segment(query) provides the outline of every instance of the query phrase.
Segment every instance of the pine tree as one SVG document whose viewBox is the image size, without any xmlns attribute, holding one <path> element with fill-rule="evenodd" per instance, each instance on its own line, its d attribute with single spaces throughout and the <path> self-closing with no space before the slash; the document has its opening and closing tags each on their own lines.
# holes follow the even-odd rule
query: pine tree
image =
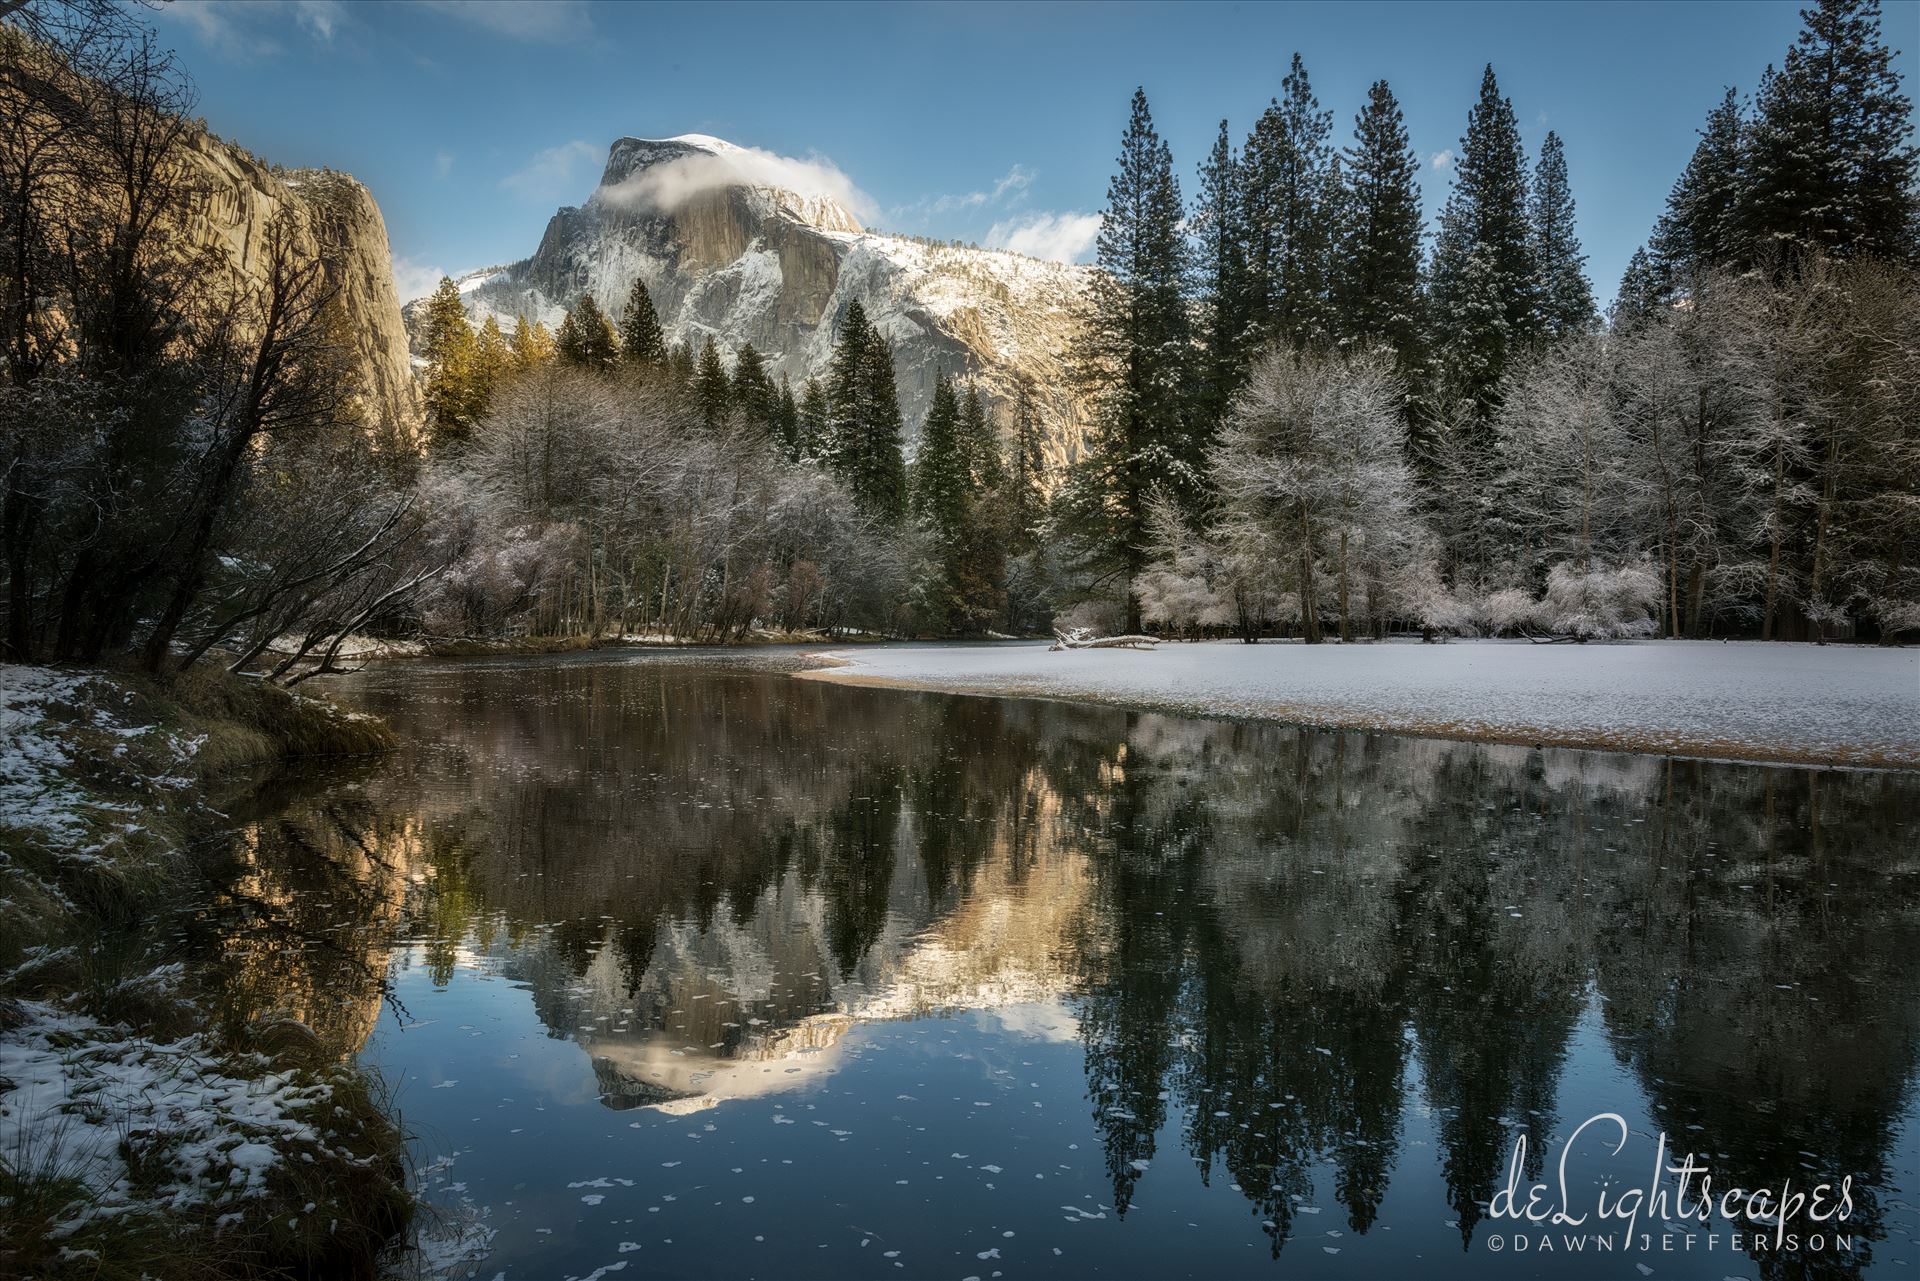
<svg viewBox="0 0 1920 1281">
<path fill-rule="evenodd" d="M 1197 399 L 1198 424 L 1209 439 L 1219 431 L 1245 370 L 1249 318 L 1249 281 L 1246 254 L 1247 234 L 1242 166 L 1230 145 L 1227 120 L 1222 120 L 1213 150 L 1199 170 L 1199 196 L 1188 223 L 1197 243 L 1196 266 L 1200 280 L 1200 342 L 1203 352 Z"/>
<path fill-rule="evenodd" d="M 494 316 L 489 314 L 483 323 L 475 345 L 470 394 L 471 415 L 475 421 L 485 415 L 501 382 L 516 364 L 515 357 Z"/>
<path fill-rule="evenodd" d="M 1610 326 L 1617 333 L 1631 333 L 1647 321 L 1657 309 L 1663 293 L 1659 269 L 1645 247 L 1637 247 L 1623 273 L 1616 299 L 1609 313 Z"/>
<path fill-rule="evenodd" d="M 748 426 L 769 440 L 777 442 L 779 435 L 779 395 L 760 353 L 748 342 L 737 355 L 730 389 L 730 400 Z"/>
<path fill-rule="evenodd" d="M 1650 271 L 1667 280 L 1738 261 L 1744 251 L 1738 222 L 1743 195 L 1742 158 L 1744 127 L 1742 108 L 1736 90 L 1728 87 L 1721 102 L 1710 112 L 1691 159 L 1670 193 L 1666 209 L 1658 223 L 1650 250 Z"/>
<path fill-rule="evenodd" d="M 826 388 L 830 426 L 823 461 L 851 481 L 853 451 L 860 434 L 859 418 L 863 365 L 868 356 L 871 331 L 862 303 L 855 299 L 850 303 L 837 328 Z"/>
<path fill-rule="evenodd" d="M 993 425 L 988 416 L 977 384 L 969 381 L 963 396 L 956 391 L 959 408 L 959 434 L 966 463 L 970 494 L 976 497 L 985 492 L 999 487 L 1003 480 L 1004 465 Z"/>
<path fill-rule="evenodd" d="M 1419 159 L 1410 144 L 1403 114 L 1386 81 L 1374 82 L 1366 105 L 1355 119 L 1354 145 L 1347 151 L 1348 219 L 1338 257 L 1339 333 L 1344 340 L 1361 349 L 1385 344 L 1395 353 L 1397 370 L 1408 379 L 1423 365 L 1424 303 L 1420 287 L 1422 220 L 1418 183 Z"/>
<path fill-rule="evenodd" d="M 1046 512 L 1046 467 L 1040 426 L 1029 382 L 1022 377 L 1016 386 L 1011 416 L 1007 490 L 1010 515 L 1010 550 L 1018 554 L 1030 551 L 1037 545 L 1039 530 Z"/>
<path fill-rule="evenodd" d="M 1918 153 L 1911 143 L 1912 109 L 1881 33 L 1879 0 L 1819 0 L 1800 14 L 1805 25 L 1777 75 L 1770 70 L 1759 93 L 1745 151 L 1744 194 L 1739 214 L 1747 262 L 1767 261 L 1776 254 L 1789 259 L 1814 250 L 1841 257 L 1871 255 L 1909 263 L 1918 255 L 1914 188 Z"/>
<path fill-rule="evenodd" d="M 1592 289 L 1583 271 L 1586 259 L 1577 236 L 1575 205 L 1568 177 L 1563 144 L 1556 132 L 1547 132 L 1535 171 L 1532 195 L 1532 253 L 1537 274 L 1540 323 L 1545 336 L 1555 339 L 1591 332 L 1598 322 Z"/>
<path fill-rule="evenodd" d="M 732 405 L 732 386 L 713 337 L 708 335 L 701 353 L 692 386 L 693 402 L 708 431 L 717 431 L 725 422 Z"/>
<path fill-rule="evenodd" d="M 1280 99 L 1273 101 L 1257 123 L 1245 147 L 1243 161 L 1250 324 L 1256 346 L 1277 341 L 1301 346 L 1324 342 L 1332 335 L 1332 319 L 1329 289 L 1335 213 L 1328 197 L 1339 189 L 1332 179 L 1335 154 L 1330 142 L 1332 113 L 1320 109 L 1299 53 L 1294 54 Z"/>
<path fill-rule="evenodd" d="M 1096 572 L 1116 577 L 1125 585 L 1130 627 L 1139 626 L 1139 602 L 1132 583 L 1146 562 L 1149 537 L 1145 500 L 1157 487 L 1165 487 L 1197 507 L 1203 491 L 1198 442 L 1185 411 L 1190 363 L 1190 328 L 1184 288 L 1187 276 L 1181 200 L 1169 149 L 1155 132 L 1144 91 L 1136 91 L 1098 238 L 1098 268 L 1088 289 L 1080 369 L 1095 402 L 1095 423 L 1075 491 L 1072 530 Z"/>
<path fill-rule="evenodd" d="M 583 293 L 566 315 L 556 344 L 558 357 L 568 363 L 599 371 L 611 370 L 615 362 L 619 346 L 612 326 L 591 296 Z"/>
<path fill-rule="evenodd" d="M 525 315 L 517 316 L 514 334 L 511 340 L 511 348 L 515 366 L 522 371 L 529 370 L 553 358 L 555 354 L 555 343 L 552 335 L 543 324 L 537 322 L 530 324 Z"/>
<path fill-rule="evenodd" d="M 621 320 L 621 358 L 636 368 L 658 371 L 666 367 L 667 353 L 665 338 L 649 293 L 643 279 L 635 277 Z"/>
<path fill-rule="evenodd" d="M 776 426 L 777 442 L 784 456 L 793 461 L 800 460 L 800 411 L 788 376 L 783 372 L 780 379 Z"/>
<path fill-rule="evenodd" d="M 686 342 L 674 344 L 670 352 L 668 364 L 668 374 L 671 385 L 691 396 L 696 374 L 696 362 L 692 351 Z"/>
<path fill-rule="evenodd" d="M 924 423 L 914 466 L 911 502 L 911 512 L 933 532 L 942 548 L 951 547 L 961 536 L 972 489 L 967 446 L 962 433 L 961 411 L 952 381 L 944 375 L 938 376 Z"/>
<path fill-rule="evenodd" d="M 1500 381 L 1511 359 L 1529 346 L 1539 329 L 1536 279 L 1531 244 L 1525 157 L 1512 104 L 1501 96 L 1492 66 L 1488 64 L 1455 167 L 1453 187 L 1442 213 L 1430 268 L 1430 324 L 1443 375 L 1452 394 L 1472 400 L 1485 414 L 1495 406 Z"/>
<path fill-rule="evenodd" d="M 817 379 L 809 378 L 803 387 L 798 409 L 798 428 L 795 452 L 800 459 L 824 466 L 831 457 L 832 423 L 829 402 L 826 392 Z"/>
<path fill-rule="evenodd" d="M 444 445 L 464 439 L 473 427 L 473 384 L 476 343 L 457 285 L 445 276 L 426 304 L 424 325 L 427 371 L 424 404 L 428 426 L 434 444 Z"/>
<path fill-rule="evenodd" d="M 895 523 L 905 515 L 907 503 L 907 474 L 902 448 L 902 426 L 897 394 L 893 352 L 879 331 L 867 328 L 863 354 L 858 361 L 859 377 L 850 481 L 856 505 L 864 516 L 885 523 Z"/>
</svg>

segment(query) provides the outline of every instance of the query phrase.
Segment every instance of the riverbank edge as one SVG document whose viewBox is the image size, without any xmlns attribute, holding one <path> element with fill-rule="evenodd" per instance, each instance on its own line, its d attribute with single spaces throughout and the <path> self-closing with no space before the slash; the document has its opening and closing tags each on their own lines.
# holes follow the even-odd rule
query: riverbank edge
<svg viewBox="0 0 1920 1281">
<path fill-rule="evenodd" d="M 115 1275 L 208 1278 L 374 1276 L 414 1216 L 404 1136 L 377 1079 L 321 1049 L 310 1031 L 271 1011 L 234 1011 L 168 958 L 156 926 L 203 881 L 205 837 L 224 825 L 217 804 L 247 793 L 293 760 L 385 753 L 398 742 L 382 721 L 263 683 L 200 667 L 162 679 L 119 669 L 0 668 L 0 1131 L 0 1274 L 43 1277 Z"/>
<path fill-rule="evenodd" d="M 1041 678 L 974 681 L 923 679 L 863 674 L 854 660 L 825 652 L 806 656 L 815 666 L 792 674 L 798 678 L 858 687 L 1076 703 L 1206 719 L 1271 723 L 1328 731 L 1361 732 L 1527 747 L 1614 752 L 1746 764 L 1880 771 L 1920 772 L 1920 753 L 1892 753 L 1860 749 L 1827 751 L 1747 739 L 1646 731 L 1612 731 L 1517 724 L 1474 723 L 1391 715 L 1313 703 L 1260 700 L 1257 706 L 1241 705 L 1229 710 L 1207 702 L 1092 690 L 1063 690 L 1043 684 Z"/>
</svg>

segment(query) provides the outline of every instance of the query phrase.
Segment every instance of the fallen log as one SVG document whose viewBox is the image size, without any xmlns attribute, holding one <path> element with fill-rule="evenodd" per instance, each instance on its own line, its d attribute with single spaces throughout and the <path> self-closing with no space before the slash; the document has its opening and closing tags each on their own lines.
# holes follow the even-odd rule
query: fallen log
<svg viewBox="0 0 1920 1281">
<path fill-rule="evenodd" d="M 1160 643 L 1160 638 L 1139 634 L 1107 637 L 1095 637 L 1085 629 L 1074 629 L 1070 631 L 1055 630 L 1056 639 L 1049 652 L 1071 649 L 1106 648 L 1150 648 Z"/>
</svg>

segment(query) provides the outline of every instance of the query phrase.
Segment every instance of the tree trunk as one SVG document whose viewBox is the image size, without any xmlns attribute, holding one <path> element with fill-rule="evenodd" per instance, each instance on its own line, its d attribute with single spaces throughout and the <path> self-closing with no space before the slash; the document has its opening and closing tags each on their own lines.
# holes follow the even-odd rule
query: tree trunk
<svg viewBox="0 0 1920 1281">
<path fill-rule="evenodd" d="M 1349 536 L 1347 530 L 1342 529 L 1339 538 L 1339 616 L 1340 639 L 1343 644 L 1350 642 L 1350 607 L 1348 561 L 1348 548 Z"/>
</svg>

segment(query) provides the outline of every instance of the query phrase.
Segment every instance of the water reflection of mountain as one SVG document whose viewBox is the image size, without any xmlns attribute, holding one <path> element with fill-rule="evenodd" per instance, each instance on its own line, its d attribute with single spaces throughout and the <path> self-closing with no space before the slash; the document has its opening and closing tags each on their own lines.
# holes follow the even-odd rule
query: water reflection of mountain
<svg viewBox="0 0 1920 1281">
<path fill-rule="evenodd" d="M 1174 1141 L 1205 1178 L 1224 1170 L 1283 1247 L 1299 1205 L 1331 1193 L 1355 1233 L 1371 1228 L 1399 1163 L 1409 1109 L 1432 1112 L 1450 1213 L 1471 1242 L 1519 1129 L 1537 1156 L 1565 1131 L 1557 1094 L 1575 1026 L 1597 1001 L 1606 1035 L 1669 1131 L 1709 1135 L 1715 1169 L 1750 1186 L 1798 1172 L 1813 1152 L 1829 1176 L 1884 1183 L 1899 1115 L 1911 1108 L 1920 1028 L 1920 860 L 1913 837 L 1916 781 L 1900 776 L 1789 771 L 1293 730 L 1062 705 L 928 696 L 643 665 L 565 664 L 505 671 L 393 672 L 363 695 L 432 747 L 383 769 L 355 793 L 372 865 L 398 868 L 410 957 L 444 979 L 458 955 L 480 955 L 529 987 L 546 1027 L 591 1055 L 607 1104 L 691 1110 L 776 1091 L 833 1071 L 847 1031 L 866 1020 L 1068 998 L 1120 1211 L 1160 1146 Z M 1883 1236 L 1881 1205 L 1857 1196 L 1856 1240 Z M 1761 1257 L 1770 1276 L 1859 1262 Z M 292 806 L 278 827 L 319 824 Z"/>
</svg>

